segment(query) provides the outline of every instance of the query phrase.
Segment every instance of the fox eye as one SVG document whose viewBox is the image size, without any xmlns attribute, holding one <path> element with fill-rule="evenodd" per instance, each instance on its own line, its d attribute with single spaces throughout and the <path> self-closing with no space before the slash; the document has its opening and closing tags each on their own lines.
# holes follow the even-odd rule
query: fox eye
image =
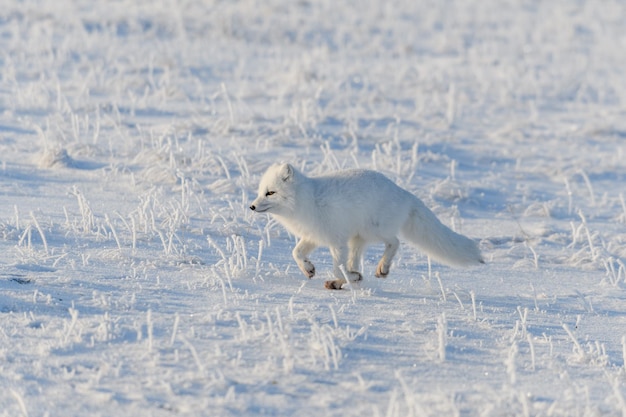
<svg viewBox="0 0 626 417">
<path fill-rule="evenodd" d="M 268 191 L 267 193 L 266 191 L 266 196 L 270 196 L 275 194 L 275 192 L 273 191 Z"/>
</svg>

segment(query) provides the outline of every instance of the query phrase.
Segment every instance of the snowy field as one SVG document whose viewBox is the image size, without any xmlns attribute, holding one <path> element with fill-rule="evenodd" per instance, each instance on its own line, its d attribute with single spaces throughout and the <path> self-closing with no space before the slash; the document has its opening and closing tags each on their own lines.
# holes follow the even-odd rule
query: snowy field
<svg viewBox="0 0 626 417">
<path fill-rule="evenodd" d="M 5 0 L 0 15 L 0 416 L 294 416 L 625 416 L 626 409 L 626 5 L 621 0 L 353 1 L 307 0 L 175 1 Z M 479 241 L 488 264 L 477 268 L 455 269 L 432 263 L 414 247 L 402 245 L 387 280 L 373 277 L 381 246 L 374 246 L 365 254 L 363 282 L 338 292 L 322 288 L 332 269 L 328 250 L 320 248 L 312 256 L 319 275 L 307 281 L 290 256 L 295 240 L 274 221 L 248 210 L 263 170 L 277 161 L 289 161 L 311 176 L 350 167 L 376 168 L 424 200 L 446 224 Z"/>
</svg>

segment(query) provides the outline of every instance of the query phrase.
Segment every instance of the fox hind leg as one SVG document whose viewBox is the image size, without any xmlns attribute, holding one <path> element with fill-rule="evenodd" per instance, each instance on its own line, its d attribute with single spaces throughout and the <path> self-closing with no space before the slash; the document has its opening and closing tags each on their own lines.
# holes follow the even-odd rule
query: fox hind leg
<svg viewBox="0 0 626 417">
<path fill-rule="evenodd" d="M 301 239 L 296 245 L 293 250 L 292 253 L 294 259 L 301 270 L 308 278 L 312 278 L 315 274 L 315 267 L 312 262 L 308 259 L 308 255 L 315 249 L 317 245 L 310 241 L 305 239 Z"/>
<path fill-rule="evenodd" d="M 384 240 L 385 244 L 385 250 L 382 257 L 377 266 L 375 277 L 382 278 L 386 277 L 389 273 L 391 263 L 398 249 L 399 245 L 399 241 L 396 237 L 392 237 L 394 238 Z"/>
</svg>

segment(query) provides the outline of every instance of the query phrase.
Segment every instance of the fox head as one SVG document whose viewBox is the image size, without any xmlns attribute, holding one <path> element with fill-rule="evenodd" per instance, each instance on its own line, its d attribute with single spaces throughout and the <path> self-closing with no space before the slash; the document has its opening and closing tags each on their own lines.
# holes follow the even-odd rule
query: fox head
<svg viewBox="0 0 626 417">
<path fill-rule="evenodd" d="M 293 211 L 295 207 L 295 202 L 296 192 L 294 183 L 297 172 L 290 164 L 275 164 L 270 166 L 260 180 L 257 197 L 250 206 L 250 209 L 259 213 L 267 213 L 279 215 L 287 215 Z"/>
</svg>

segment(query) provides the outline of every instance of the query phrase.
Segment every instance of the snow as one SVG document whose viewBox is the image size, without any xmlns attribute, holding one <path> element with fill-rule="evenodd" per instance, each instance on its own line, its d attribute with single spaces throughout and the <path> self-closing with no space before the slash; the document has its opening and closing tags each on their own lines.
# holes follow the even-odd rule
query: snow
<svg viewBox="0 0 626 417">
<path fill-rule="evenodd" d="M 272 415 L 327 416 L 592 416 L 626 414 L 626 82 L 622 73 L 626 63 L 626 7 L 620 0 L 538 1 L 253 1 L 28 1 L 3 3 L 0 25 L 0 416 L 249 416 Z M 373 271 L 383 248 L 374 246 L 365 254 L 363 282 L 338 292 L 322 288 L 332 269 L 328 251 L 320 248 L 311 256 L 319 274 L 311 281 L 303 277 L 289 254 L 296 240 L 272 220 L 247 209 L 263 170 L 276 161 L 290 161 L 310 175 L 356 166 L 379 170 L 423 199 L 446 224 L 479 241 L 488 265 L 458 270 L 433 263 L 410 245 L 402 245 L 388 279 L 376 279 Z"/>
</svg>

